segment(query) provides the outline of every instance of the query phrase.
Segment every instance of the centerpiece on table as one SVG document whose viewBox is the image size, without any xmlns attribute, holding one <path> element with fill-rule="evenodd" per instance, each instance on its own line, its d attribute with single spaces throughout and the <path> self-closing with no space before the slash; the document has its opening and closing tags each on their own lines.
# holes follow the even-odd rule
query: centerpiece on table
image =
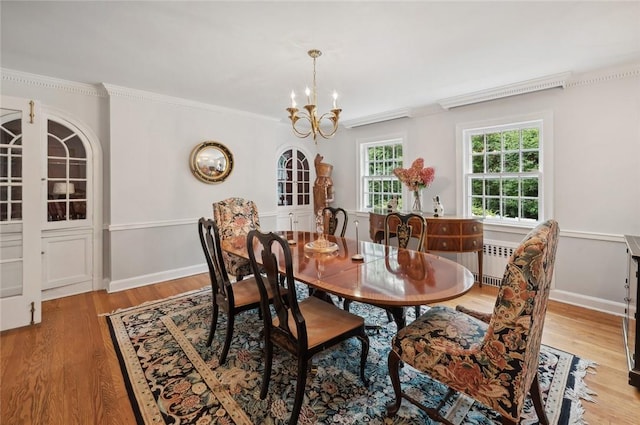
<svg viewBox="0 0 640 425">
<path fill-rule="evenodd" d="M 394 175 L 412 191 L 413 195 L 413 211 L 422 211 L 420 194 L 420 190 L 429 187 L 435 177 L 435 169 L 432 167 L 424 167 L 424 158 L 416 158 L 409 169 L 397 168 L 393 170 Z"/>
</svg>

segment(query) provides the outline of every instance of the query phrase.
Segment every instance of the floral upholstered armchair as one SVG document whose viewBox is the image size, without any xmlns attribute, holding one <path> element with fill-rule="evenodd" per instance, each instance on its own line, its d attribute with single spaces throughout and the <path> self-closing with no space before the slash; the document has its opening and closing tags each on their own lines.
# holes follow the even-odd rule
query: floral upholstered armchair
<svg viewBox="0 0 640 425">
<path fill-rule="evenodd" d="M 259 218 L 257 208 L 254 202 L 241 198 L 234 197 L 213 203 L 213 214 L 214 220 L 219 230 L 221 241 L 236 236 L 246 236 L 251 230 L 260 229 Z M 238 281 L 244 277 L 253 273 L 248 259 L 244 259 L 223 251 L 223 258 L 226 269 L 228 273 L 235 276 Z"/>
<path fill-rule="evenodd" d="M 503 424 L 518 424 L 527 393 L 530 393 L 540 424 L 548 424 L 542 401 L 538 379 L 538 368 L 541 339 L 555 259 L 559 228 L 556 221 L 549 220 L 540 224 L 527 235 L 509 259 L 492 315 L 488 317 L 487 323 L 461 311 L 440 306 L 432 308 L 394 336 L 388 360 L 389 371 L 396 399 L 387 406 L 387 414 L 392 417 L 399 410 L 402 397 L 415 404 L 436 420 L 447 424 L 451 423 L 439 413 L 441 406 L 428 407 L 400 389 L 399 366 L 401 361 L 445 384 L 453 391 L 463 392 L 501 414 Z"/>
</svg>

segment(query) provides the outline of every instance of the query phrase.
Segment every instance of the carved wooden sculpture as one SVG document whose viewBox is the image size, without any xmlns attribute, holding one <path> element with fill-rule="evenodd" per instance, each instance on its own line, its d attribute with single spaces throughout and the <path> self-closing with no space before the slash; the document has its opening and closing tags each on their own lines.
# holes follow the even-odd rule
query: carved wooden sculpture
<svg viewBox="0 0 640 425">
<path fill-rule="evenodd" d="M 328 206 L 334 200 L 333 195 L 333 183 L 331 177 L 331 173 L 334 165 L 322 162 L 323 157 L 317 154 L 314 161 L 316 172 L 316 179 L 314 183 L 313 193 L 314 197 L 314 214 L 316 214 L 324 208 Z"/>
</svg>

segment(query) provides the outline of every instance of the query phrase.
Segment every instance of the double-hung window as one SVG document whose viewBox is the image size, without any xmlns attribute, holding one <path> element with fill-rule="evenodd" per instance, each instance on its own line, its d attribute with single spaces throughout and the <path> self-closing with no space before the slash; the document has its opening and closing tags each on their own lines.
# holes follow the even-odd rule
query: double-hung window
<svg viewBox="0 0 640 425">
<path fill-rule="evenodd" d="M 462 128 L 459 132 L 462 142 L 463 183 L 461 188 L 464 214 L 483 218 L 489 222 L 508 224 L 534 224 L 545 219 L 550 214 L 551 168 L 549 157 L 544 155 L 545 149 L 550 150 L 551 138 L 550 131 L 546 131 L 552 124 L 540 116 L 539 118 L 484 126 Z"/>
<path fill-rule="evenodd" d="M 390 200 L 394 197 L 399 201 L 398 207 L 402 209 L 402 191 L 401 182 L 392 174 L 395 168 L 403 166 L 403 140 L 400 138 L 360 143 L 360 210 L 371 210 L 379 208 L 386 208 Z"/>
</svg>

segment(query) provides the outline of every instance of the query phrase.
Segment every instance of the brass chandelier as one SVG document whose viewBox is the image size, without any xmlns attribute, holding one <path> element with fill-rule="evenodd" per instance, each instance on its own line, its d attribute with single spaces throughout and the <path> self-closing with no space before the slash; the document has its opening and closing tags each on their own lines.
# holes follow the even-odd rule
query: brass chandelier
<svg viewBox="0 0 640 425">
<path fill-rule="evenodd" d="M 320 50 L 314 49 L 308 51 L 308 55 L 313 59 L 313 91 L 306 87 L 305 92 L 307 100 L 303 112 L 296 108 L 295 91 L 291 91 L 291 107 L 287 108 L 292 125 L 293 131 L 296 136 L 303 138 L 313 135 L 314 142 L 317 143 L 317 134 L 326 139 L 330 138 L 336 133 L 338 126 L 339 116 L 341 109 L 337 108 L 337 93 L 333 91 L 333 107 L 330 111 L 323 114 L 318 117 L 316 108 L 317 102 L 316 73 L 316 59 L 322 54 Z M 309 123 L 309 128 L 300 129 L 297 124 L 300 119 Z M 323 123 L 323 128 L 320 127 Z"/>
</svg>

